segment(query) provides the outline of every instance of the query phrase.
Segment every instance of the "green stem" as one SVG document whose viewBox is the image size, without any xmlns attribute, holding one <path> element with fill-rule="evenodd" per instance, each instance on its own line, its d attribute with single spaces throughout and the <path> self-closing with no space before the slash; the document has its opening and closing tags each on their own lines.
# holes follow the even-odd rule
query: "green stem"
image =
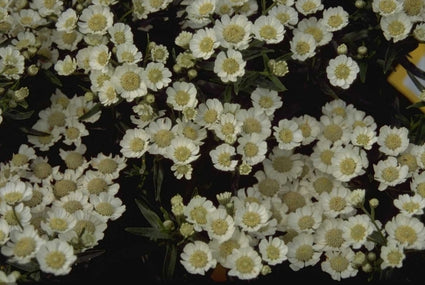
<svg viewBox="0 0 425 285">
<path fill-rule="evenodd" d="M 15 205 L 12 207 L 14 216 L 20 228 L 23 230 L 24 228 L 20 221 L 16 212 Z"/>
<path fill-rule="evenodd" d="M 386 244 L 387 240 L 383 234 L 382 234 L 381 230 L 377 224 L 374 218 L 375 214 L 374 209 L 375 208 L 371 207 L 371 212 L 370 214 L 364 206 L 365 205 L 361 205 L 361 207 L 360 207 L 364 213 L 366 213 L 370 219 L 377 231 L 383 242 L 384 241 Z"/>
</svg>

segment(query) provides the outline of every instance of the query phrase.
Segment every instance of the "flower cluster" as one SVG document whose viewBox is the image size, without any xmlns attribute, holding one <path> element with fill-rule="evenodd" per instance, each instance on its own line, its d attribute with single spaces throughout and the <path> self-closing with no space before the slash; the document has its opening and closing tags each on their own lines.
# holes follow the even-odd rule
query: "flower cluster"
<svg viewBox="0 0 425 285">
<path fill-rule="evenodd" d="M 0 163 L 0 246 L 5 260 L 13 266 L 32 265 L 31 270 L 56 275 L 67 275 L 80 256 L 99 244 L 110 221 L 116 221 L 127 209 L 117 194 L 125 175 L 138 177 L 141 186 L 154 188 L 156 208 L 150 206 L 151 195 L 145 190 L 137 205 L 151 227 L 127 229 L 155 241 L 166 240 L 174 253 L 165 263 L 181 266 L 190 274 L 202 274 L 223 267 L 227 275 L 243 279 L 253 279 L 271 272 L 271 267 L 287 262 L 292 270 L 318 266 L 336 280 L 357 276 L 358 272 L 374 273 L 390 268 L 401 268 L 408 250 L 424 250 L 425 230 L 420 217 L 425 206 L 425 147 L 419 135 L 414 142 L 409 126 L 381 124 L 371 115 L 341 97 L 358 86 L 367 83 L 369 73 L 378 70 L 384 76 L 419 43 L 425 41 L 425 3 L 421 0 L 359 0 L 340 3 L 324 0 L 72 0 L 0 0 L 0 124 L 21 123 L 25 137 L 8 159 Z M 287 88 L 294 80 L 303 85 L 318 86 L 310 98 L 324 96 L 327 103 L 314 107 L 319 113 L 291 112 L 285 100 Z M 160 188 L 164 179 L 183 186 L 211 167 L 219 174 L 230 174 L 232 181 L 225 191 L 197 184 L 192 191 Z M 391 206 L 395 214 L 379 219 L 374 215 L 380 201 L 375 197 L 383 193 L 392 192 Z M 96 151 L 96 133 L 99 129 L 110 133 L 112 144 L 108 153 Z M 0 281 L 12 283 L 22 278 L 17 271 L 0 271 Z M 170 201 L 170 212 L 162 206 Z"/>
</svg>

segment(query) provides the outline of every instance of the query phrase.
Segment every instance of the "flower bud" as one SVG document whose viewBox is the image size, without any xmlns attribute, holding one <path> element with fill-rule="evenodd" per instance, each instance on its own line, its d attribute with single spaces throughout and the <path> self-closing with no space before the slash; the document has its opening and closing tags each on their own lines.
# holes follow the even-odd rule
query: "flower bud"
<svg viewBox="0 0 425 285">
<path fill-rule="evenodd" d="M 373 198 L 369 200 L 369 203 L 370 207 L 374 208 L 378 207 L 379 203 L 379 200 L 375 198 Z"/>
<path fill-rule="evenodd" d="M 347 54 L 348 50 L 348 49 L 347 45 L 343 43 L 344 44 L 339 45 L 337 48 L 337 53 L 340 55 Z"/>
<path fill-rule="evenodd" d="M 187 238 L 194 234 L 194 230 L 193 225 L 185 222 L 181 225 L 179 230 L 181 235 L 186 238 Z"/>
</svg>

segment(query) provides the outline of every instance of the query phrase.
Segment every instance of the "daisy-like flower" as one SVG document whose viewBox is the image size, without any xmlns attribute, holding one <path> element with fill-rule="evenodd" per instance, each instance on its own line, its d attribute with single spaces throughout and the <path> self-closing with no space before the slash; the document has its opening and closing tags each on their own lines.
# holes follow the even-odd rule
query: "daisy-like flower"
<svg viewBox="0 0 425 285">
<path fill-rule="evenodd" d="M 264 170 L 267 176 L 278 180 L 281 185 L 285 184 L 296 179 L 301 173 L 303 169 L 304 162 L 303 162 L 300 154 L 296 153 L 292 150 L 285 150 L 278 148 L 280 147 L 275 146 L 270 153 L 267 158 L 263 160 L 262 165 L 263 163 Z"/>
<path fill-rule="evenodd" d="M 397 198 L 393 200 L 393 203 L 395 207 L 399 209 L 401 213 L 407 216 L 413 216 L 422 215 L 424 212 L 425 204 L 425 200 L 421 195 L 417 194 L 412 196 L 408 194 L 400 194 Z"/>
<path fill-rule="evenodd" d="M 236 140 L 242 129 L 242 122 L 239 122 L 232 113 L 226 113 L 221 115 L 219 121 L 213 126 L 213 130 L 217 137 L 222 140 L 226 143 L 229 144 L 233 144 Z"/>
<path fill-rule="evenodd" d="M 36 156 L 34 148 L 27 145 L 27 144 L 24 144 L 20 145 L 18 150 L 17 153 L 14 153 L 11 160 L 10 161 L 10 165 L 12 170 L 27 170 L 29 166 L 29 162 L 34 159 L 36 158 Z"/>
<path fill-rule="evenodd" d="M 398 42 L 408 37 L 413 25 L 409 16 L 404 13 L 400 12 L 385 17 L 381 17 L 380 26 L 383 32 L 385 38 L 389 41 Z"/>
<path fill-rule="evenodd" d="M 350 139 L 350 126 L 344 118 L 340 116 L 330 116 L 322 115 L 320 118 L 320 122 L 322 125 L 321 132 L 317 138 L 321 141 L 328 141 L 334 145 L 339 145 L 346 144 Z"/>
<path fill-rule="evenodd" d="M 193 83 L 176 81 L 171 86 L 167 87 L 166 92 L 167 96 L 166 103 L 170 105 L 173 109 L 178 111 L 182 111 L 186 108 L 190 107 L 194 107 L 197 105 L 198 101 L 196 97 L 197 93 L 196 87 Z"/>
<path fill-rule="evenodd" d="M 310 115 L 306 114 L 305 114 L 298 117 L 294 117 L 293 119 L 298 125 L 298 127 L 301 131 L 303 138 L 301 142 L 301 145 L 307 145 L 314 141 L 318 136 L 321 130 L 321 125 L 317 119 Z"/>
<path fill-rule="evenodd" d="M 345 248 L 340 251 L 331 251 L 325 252 L 326 260 L 321 263 L 321 269 L 325 272 L 329 273 L 333 280 L 341 281 L 343 279 L 356 276 L 358 271 L 352 262 L 354 260 L 355 254 L 350 248 Z"/>
<path fill-rule="evenodd" d="M 416 154 L 418 146 L 418 145 L 411 143 L 410 142 L 406 150 L 397 156 L 397 158 L 398 162 L 402 165 L 407 165 L 408 167 L 408 177 L 410 178 L 413 174 L 419 170 L 417 160 Z"/>
<path fill-rule="evenodd" d="M 143 79 L 143 69 L 133 64 L 124 63 L 124 64 L 117 67 L 116 68 L 113 75 L 112 81 L 114 84 L 117 92 L 128 102 L 130 102 L 137 98 L 147 95 L 147 87 L 145 82 Z"/>
<path fill-rule="evenodd" d="M 259 86 L 251 93 L 250 97 L 254 108 L 262 109 L 267 116 L 271 118 L 273 118 L 274 112 L 278 109 L 283 105 L 282 99 L 279 95 L 277 91 L 260 87 Z"/>
<path fill-rule="evenodd" d="M 165 156 L 170 159 L 176 164 L 187 164 L 192 162 L 196 160 L 200 156 L 199 151 L 199 145 L 197 145 L 191 140 L 185 137 L 177 137 L 172 140 L 170 144 L 165 151 Z"/>
<path fill-rule="evenodd" d="M 54 30 L 53 33 L 52 37 L 53 41 L 57 44 L 58 49 L 65 50 L 73 51 L 77 49 L 77 45 L 80 43 L 83 38 L 82 34 L 79 32 L 74 30 L 74 31 L 67 32 L 63 31 L 58 31 Z"/>
<path fill-rule="evenodd" d="M 296 209 L 294 212 L 290 212 L 287 217 L 287 221 L 288 227 L 294 230 L 298 233 L 303 233 L 313 234 L 316 229 L 318 228 L 322 221 L 323 211 L 322 207 L 321 207 L 320 203 L 313 203 L 315 204 L 310 204 Z"/>
<path fill-rule="evenodd" d="M 406 150 L 409 145 L 408 129 L 404 127 L 393 127 L 385 125 L 380 128 L 377 140 L 377 144 L 379 145 L 379 151 L 387 155 L 396 156 Z"/>
<path fill-rule="evenodd" d="M 332 189 L 331 193 L 323 192 L 320 196 L 319 201 L 324 211 L 324 215 L 327 217 L 332 218 L 344 216 L 350 216 L 355 213 L 355 209 L 349 201 L 351 191 L 347 188 L 342 185 Z"/>
<path fill-rule="evenodd" d="M 189 3 L 186 8 L 187 16 L 190 21 L 195 23 L 195 25 L 201 27 L 211 23 L 210 16 L 214 13 L 215 9 L 216 0 L 197 0 L 189 2 Z"/>
<path fill-rule="evenodd" d="M 186 138 L 192 141 L 195 145 L 199 145 L 200 146 L 204 144 L 204 141 L 207 137 L 207 132 L 205 128 L 194 122 L 190 121 L 184 121 L 178 118 L 176 119 L 176 123 L 173 127 L 172 130 L 181 136 Z"/>
<path fill-rule="evenodd" d="M 50 183 L 43 183 L 40 185 L 35 183 L 32 190 L 32 194 L 31 199 L 27 200 L 23 202 L 25 206 L 29 207 L 30 209 L 31 214 L 34 214 L 42 212 L 46 209 L 47 205 L 51 204 L 55 199 L 55 196 L 54 196 L 52 187 Z"/>
<path fill-rule="evenodd" d="M 25 226 L 30 224 L 31 216 L 30 208 L 22 203 L 13 206 L 9 205 L 6 203 L 0 203 L 0 214 L 2 215 L 2 219 L 4 219 L 7 223 L 9 227 L 10 231 L 17 230 L 21 231 L 21 227 L 25 227 Z"/>
<path fill-rule="evenodd" d="M 187 243 L 183 249 L 180 256 L 181 258 L 180 262 L 189 273 L 193 274 L 197 274 L 204 275 L 210 268 L 215 268 L 217 261 L 213 258 L 211 250 L 207 244 L 201 241 L 197 240 L 192 243 Z"/>
<path fill-rule="evenodd" d="M 389 241 L 387 244 L 381 247 L 380 257 L 381 257 L 383 261 L 381 264 L 381 269 L 392 268 L 401 268 L 406 257 L 404 251 L 404 247 L 396 242 L 394 241 Z"/>
<path fill-rule="evenodd" d="M 221 51 L 217 56 L 214 63 L 214 71 L 220 78 L 225 83 L 230 81 L 232 82 L 236 82 L 238 78 L 243 76 L 245 73 L 246 60 L 245 62 L 242 55 L 239 51 L 231 49 L 226 50 L 228 51 Z"/>
<path fill-rule="evenodd" d="M 243 123 L 242 128 L 242 135 L 247 135 L 256 134 L 260 136 L 261 138 L 266 139 L 270 136 L 272 131 L 271 128 L 271 121 L 269 117 L 265 114 L 261 108 L 252 107 L 248 109 L 241 109 L 237 110 L 236 115 L 237 120 Z"/>
<path fill-rule="evenodd" d="M 112 27 L 113 23 L 113 14 L 108 6 L 96 5 L 90 5 L 83 10 L 79 18 L 78 26 L 80 31 L 84 34 L 105 35 L 110 27 Z"/>
<path fill-rule="evenodd" d="M 310 190 L 311 194 L 315 199 L 319 200 L 320 195 L 325 192 L 329 193 L 335 188 L 343 184 L 341 181 L 335 179 L 335 178 L 332 174 L 323 172 L 316 168 L 312 172 L 305 176 L 300 182 L 300 187 L 305 189 Z"/>
<path fill-rule="evenodd" d="M 265 198 L 258 190 L 253 187 L 249 187 L 247 188 L 242 188 L 237 190 L 236 196 L 232 196 L 231 200 L 234 204 L 235 209 L 244 207 L 248 203 L 255 203 L 264 206 L 268 211 L 270 208 L 270 200 L 265 199 Z"/>
<path fill-rule="evenodd" d="M 102 153 L 99 153 L 95 158 L 94 156 L 90 162 L 90 165 L 95 169 L 104 175 L 113 179 L 115 179 L 119 177 L 119 175 L 120 171 L 124 169 L 127 165 L 126 164 L 126 158 L 123 157 L 119 155 L 111 155 L 113 154 L 106 155 Z"/>
<path fill-rule="evenodd" d="M 267 198 L 271 198 L 275 196 L 279 191 L 280 189 L 280 185 L 278 180 L 274 178 L 267 176 L 263 170 L 257 170 L 259 171 L 255 172 L 254 176 L 257 180 L 257 183 L 252 186 L 252 187 L 267 199 Z"/>
<path fill-rule="evenodd" d="M 150 53 L 151 60 L 154 62 L 162 63 L 165 64 L 169 56 L 169 53 L 166 46 L 159 44 L 153 43 L 152 46 L 149 51 Z"/>
<path fill-rule="evenodd" d="M 403 12 L 414 22 L 418 22 L 422 21 L 423 17 L 423 14 L 425 10 L 425 6 L 423 2 L 419 0 L 403 0 L 402 3 Z"/>
<path fill-rule="evenodd" d="M 41 271 L 48 273 L 51 273 L 57 276 L 60 275 L 64 275 L 68 274 L 71 270 L 71 265 L 75 262 L 77 258 L 75 254 L 72 246 L 66 242 L 59 239 L 54 239 L 45 242 L 40 248 L 37 252 L 36 257 L 37 261 L 40 266 Z"/>
<path fill-rule="evenodd" d="M 53 182 L 51 182 L 53 193 L 57 199 L 59 199 L 64 196 L 68 195 L 68 194 L 77 190 L 77 180 L 81 177 L 82 173 L 71 169 L 66 169 L 63 173 L 59 171 L 58 167 L 56 165 L 52 171 L 52 178 Z"/>
<path fill-rule="evenodd" d="M 313 147 L 313 151 L 310 157 L 312 161 L 314 167 L 323 172 L 331 174 L 333 169 L 332 166 L 332 158 L 341 148 L 341 146 L 334 146 L 330 141 L 324 140 L 319 140 Z"/>
<path fill-rule="evenodd" d="M 249 247 L 250 240 L 248 236 L 237 227 L 233 233 L 230 239 L 221 242 L 216 239 L 212 239 L 209 243 L 211 249 L 214 257 L 222 266 L 226 268 L 230 268 L 229 257 L 234 250 L 241 248 Z"/>
<path fill-rule="evenodd" d="M 254 232 L 267 225 L 268 221 L 269 223 L 271 213 L 264 205 L 256 203 L 249 203 L 249 202 L 244 205 L 242 205 L 235 210 L 235 224 L 241 227 L 242 230 L 248 232 Z"/>
<path fill-rule="evenodd" d="M 185 49 L 189 48 L 189 44 L 192 37 L 193 37 L 193 33 L 192 33 L 188 31 L 181 31 L 177 36 L 174 41 L 175 44 L 180 47 L 184 49 Z"/>
<path fill-rule="evenodd" d="M 63 141 L 64 144 L 69 145 L 75 145 L 77 148 L 82 142 L 82 138 L 89 135 L 89 133 L 87 129 L 86 128 L 85 124 L 81 123 L 77 118 L 73 117 L 70 117 L 66 119 L 65 124 L 62 131 L 64 140 Z"/>
<path fill-rule="evenodd" d="M 236 148 L 228 144 L 222 144 L 220 145 L 219 145 L 214 149 L 209 152 L 209 154 L 211 158 L 213 164 L 216 169 L 224 171 L 234 171 L 236 166 L 238 162 L 235 158 L 236 154 Z"/>
<path fill-rule="evenodd" d="M 274 265 L 279 264 L 286 260 L 287 259 L 286 255 L 288 251 L 288 247 L 287 246 L 283 240 L 277 237 L 268 237 L 268 239 L 262 239 L 259 244 L 259 251 L 262 255 L 262 259 L 268 263 L 270 265 Z"/>
<path fill-rule="evenodd" d="M 198 104 L 198 110 L 196 118 L 196 122 L 202 126 L 208 129 L 212 129 L 214 124 L 216 124 L 221 115 L 223 111 L 223 105 L 220 100 L 219 100 L 215 98 L 210 98 L 205 101 L 205 103 Z"/>
<path fill-rule="evenodd" d="M 292 6 L 286 5 L 282 5 L 278 4 L 273 7 L 269 10 L 268 15 L 271 16 L 275 17 L 276 19 L 280 21 L 280 23 L 286 27 L 293 28 L 298 22 L 298 12 Z"/>
<path fill-rule="evenodd" d="M 410 217 L 401 213 L 398 214 L 385 224 L 385 230 L 388 234 L 388 243 L 393 241 L 402 246 L 406 249 L 412 249 L 423 250 L 425 242 L 425 230 L 424 225 L 418 218 L 414 217 Z"/>
<path fill-rule="evenodd" d="M 16 20 L 16 22 L 24 28 L 35 29 L 47 23 L 45 19 L 41 17 L 39 12 L 35 10 L 31 9 L 20 9 L 19 11 L 13 14 L 13 15 Z"/>
<path fill-rule="evenodd" d="M 107 31 L 110 36 L 111 41 L 115 44 L 114 45 L 118 47 L 119 45 L 126 44 L 133 44 L 133 34 L 131 28 L 128 24 L 120 23 L 115 23 L 107 29 Z"/>
<path fill-rule="evenodd" d="M 48 161 L 48 157 L 37 157 L 31 162 L 30 167 L 31 172 L 29 173 L 27 178 L 32 182 L 36 182 L 39 183 L 44 181 L 47 182 L 52 181 L 53 177 L 52 175 L 54 171 L 58 171 L 59 167 L 60 166 L 55 166 L 57 167 L 53 168 Z"/>
<path fill-rule="evenodd" d="M 251 247 L 243 247 L 245 248 L 235 249 L 228 258 L 229 262 L 230 269 L 228 273 L 229 276 L 235 276 L 242 280 L 251 279 L 256 278 L 260 273 L 262 266 L 262 260 L 258 253 Z"/>
<path fill-rule="evenodd" d="M 387 16 L 397 13 L 401 11 L 403 7 L 402 1 L 392 0 L 373 0 L 372 3 L 372 10 L 376 13 L 384 17 Z"/>
<path fill-rule="evenodd" d="M 421 42 L 424 42 L 425 40 L 425 23 L 419 23 L 415 25 L 413 30 L 412 33 L 413 37 L 417 40 Z"/>
<path fill-rule="evenodd" d="M 251 34 L 252 24 L 245 15 L 236 15 L 231 18 L 225 14 L 220 19 L 215 21 L 214 29 L 217 39 L 222 47 L 232 49 L 243 50 L 247 48 L 249 44 L 251 38 Z"/>
<path fill-rule="evenodd" d="M 81 210 L 84 211 L 90 211 L 93 209 L 93 205 L 88 203 L 88 195 L 85 194 L 81 191 L 75 191 L 77 192 L 72 192 L 58 200 L 53 201 L 52 206 L 54 208 L 56 207 L 65 209 L 68 213 L 73 214 L 77 211 Z"/>
<path fill-rule="evenodd" d="M 143 78 L 145 83 L 148 88 L 154 91 L 157 91 L 163 88 L 168 86 L 171 81 L 170 77 L 172 75 L 170 71 L 167 67 L 165 67 L 163 63 L 155 62 L 150 62 L 146 67 L 143 72 Z"/>
<path fill-rule="evenodd" d="M 328 65 L 326 69 L 327 76 L 330 82 L 334 86 L 340 87 L 347 90 L 357 77 L 360 70 L 358 64 L 352 58 L 345 55 L 338 55 L 338 56 L 330 60 Z"/>
<path fill-rule="evenodd" d="M 205 228 L 207 232 L 210 239 L 215 239 L 219 241 L 219 242 L 223 242 L 230 239 L 235 231 L 235 227 L 234 222 L 232 216 L 229 215 L 224 208 L 215 209 L 207 215 L 207 222 Z"/>
<path fill-rule="evenodd" d="M 17 284 L 17 280 L 18 280 L 21 274 L 17 271 L 12 271 L 12 272 L 8 274 L 2 270 L 0 270 L 0 282 L 2 282 L 6 284 L 15 285 Z"/>
<path fill-rule="evenodd" d="M 195 231 L 200 231 L 204 230 L 207 224 L 207 215 L 215 210 L 215 208 L 211 201 L 206 199 L 205 197 L 198 196 L 194 196 L 189 202 L 184 209 L 184 215 L 189 223 L 192 223 Z"/>
<path fill-rule="evenodd" d="M 95 46 L 90 50 L 89 63 L 91 70 L 99 70 L 103 71 L 108 69 L 107 68 L 111 55 L 111 51 L 110 53 L 108 46 L 102 44 L 103 45 L 99 45 Z"/>
<path fill-rule="evenodd" d="M 359 126 L 355 128 L 351 134 L 351 137 L 350 142 L 355 146 L 357 146 L 362 148 L 366 150 L 370 150 L 375 143 L 377 142 L 377 138 L 376 133 L 372 128 L 368 127 L 363 127 Z"/>
<path fill-rule="evenodd" d="M 283 40 L 285 31 L 283 24 L 273 16 L 268 16 L 262 15 L 256 19 L 252 27 L 252 32 L 257 40 L 263 41 L 267 44 L 275 44 L 280 42 Z"/>
<path fill-rule="evenodd" d="M 75 10 L 71 8 L 68 8 L 59 15 L 55 25 L 58 32 L 59 31 L 68 32 L 68 33 L 74 31 L 77 25 L 78 18 Z"/>
<path fill-rule="evenodd" d="M 10 228 L 8 224 L 4 218 L 0 219 L 0 245 L 2 246 L 6 244 L 6 243 L 10 238 Z"/>
<path fill-rule="evenodd" d="M 12 39 L 11 43 L 19 50 L 22 50 L 27 49 L 32 46 L 35 46 L 36 40 L 34 33 L 30 32 L 31 31 L 27 31 L 25 32 L 19 32 L 16 37 L 17 38 Z"/>
<path fill-rule="evenodd" d="M 294 31 L 294 35 L 290 41 L 290 50 L 292 53 L 291 58 L 300 61 L 304 61 L 309 58 L 313 57 L 316 53 L 316 47 L 317 45 L 315 40 L 313 36 L 310 34 Z"/>
<path fill-rule="evenodd" d="M 45 17 L 52 14 L 58 15 L 61 11 L 63 8 L 63 2 L 61 1 L 51 1 L 39 0 L 35 0 L 30 3 L 30 7 L 35 10 L 37 10 L 42 17 Z"/>
<path fill-rule="evenodd" d="M 349 15 L 341 6 L 336 6 L 338 7 L 333 7 L 325 9 L 323 12 L 322 20 L 324 24 L 328 31 L 333 32 L 338 31 L 342 29 L 348 25 L 348 21 Z"/>
<path fill-rule="evenodd" d="M 68 150 L 60 149 L 59 151 L 59 155 L 65 164 L 67 168 L 81 172 L 88 167 L 89 164 L 84 156 L 85 152 L 86 152 L 87 148 L 84 144 L 80 145 L 74 149 Z"/>
<path fill-rule="evenodd" d="M 191 165 L 192 164 L 174 164 L 171 166 L 171 170 L 172 170 L 174 175 L 177 179 L 181 179 L 183 177 L 187 180 L 191 180 L 192 176 L 193 168 Z"/>
<path fill-rule="evenodd" d="M 335 178 L 343 182 L 347 182 L 356 177 L 365 173 L 365 169 L 368 167 L 369 163 L 366 153 L 363 149 L 348 145 L 345 147 L 341 148 L 341 150 L 334 155 L 331 160 L 331 164 L 333 169 L 332 173 Z"/>
<path fill-rule="evenodd" d="M 343 226 L 343 237 L 345 241 L 345 245 L 354 249 L 359 249 L 364 246 L 369 242 L 367 238 L 371 235 L 374 230 L 376 230 L 369 217 L 364 214 L 359 215 L 355 215 L 348 218 L 345 222 Z"/>
<path fill-rule="evenodd" d="M 121 150 L 120 150 L 123 155 L 128 158 L 140 158 L 148 149 L 149 145 L 150 137 L 145 130 L 136 128 L 137 129 L 128 129 L 125 133 L 120 142 Z"/>
<path fill-rule="evenodd" d="M 246 162 L 247 164 L 251 165 L 255 165 L 263 161 L 265 157 L 267 150 L 267 143 L 260 135 L 253 133 L 255 134 L 241 136 L 237 141 L 238 143 L 237 149 L 237 153 L 242 155 L 242 160 Z"/>
<path fill-rule="evenodd" d="M 103 192 L 98 195 L 90 195 L 89 200 L 90 203 L 93 204 L 94 209 L 94 213 L 100 218 L 105 221 L 113 221 L 121 217 L 125 210 L 126 210 L 126 206 L 125 206 L 120 198 L 114 196 L 107 192 Z"/>
<path fill-rule="evenodd" d="M 46 217 L 44 221 L 41 221 L 41 228 L 50 236 L 68 231 L 74 227 L 76 222 L 74 216 L 61 207 L 51 207 L 46 213 Z"/>
<path fill-rule="evenodd" d="M 333 218 L 329 219 L 324 219 L 322 223 L 316 231 L 315 237 L 315 244 L 312 246 L 318 251 L 331 251 L 335 250 L 338 251 L 342 249 L 344 244 L 345 240 L 343 236 L 344 230 L 343 232 L 344 226 L 344 220 L 337 218 Z M 326 209 L 324 209 L 324 213 L 326 213 Z"/>
<path fill-rule="evenodd" d="M 324 6 L 321 0 L 300 0 L 295 2 L 295 6 L 298 11 L 305 16 L 313 14 L 317 12 L 318 11 L 323 10 Z"/>
<path fill-rule="evenodd" d="M 168 146 L 170 146 L 172 141 L 176 136 L 172 130 L 172 122 L 170 118 L 164 117 L 165 118 L 160 118 L 154 121 L 151 121 L 149 125 L 145 130 L 150 135 L 152 144 L 150 146 L 148 151 L 152 154 L 160 154 L 165 155 L 166 150 Z"/>
<path fill-rule="evenodd" d="M 110 80 L 108 80 L 104 82 L 97 92 L 99 93 L 97 93 L 99 100 L 100 103 L 105 106 L 110 106 L 116 104 L 120 99 L 120 97 L 116 88 L 116 85 Z"/>
<path fill-rule="evenodd" d="M 333 34 L 327 30 L 326 26 L 325 25 L 322 20 L 315 17 L 308 17 L 310 18 L 305 18 L 298 22 L 298 24 L 296 28 L 296 31 L 312 35 L 314 37 L 316 44 L 318 47 L 323 46 L 327 44 L 332 40 Z"/>
<path fill-rule="evenodd" d="M 209 59 L 214 53 L 216 48 L 220 45 L 217 39 L 213 28 L 206 28 L 197 30 L 191 39 L 189 45 L 190 50 L 195 58 L 201 58 L 205 60 Z"/>
<path fill-rule="evenodd" d="M 352 104 L 347 105 L 347 104 L 344 100 L 340 99 L 334 99 L 332 100 L 327 102 L 321 107 L 322 114 L 331 117 L 336 116 L 340 116 L 344 118 L 347 118 L 349 109 L 351 110 L 354 108 Z"/>
<path fill-rule="evenodd" d="M 273 134 L 275 138 L 278 143 L 278 147 L 281 149 L 290 150 L 295 148 L 301 145 L 301 142 L 303 138 L 302 131 L 298 128 L 298 124 L 293 120 L 283 119 L 278 122 L 278 126 L 273 127 L 274 132 Z"/>
<path fill-rule="evenodd" d="M 420 172 L 422 173 L 416 172 L 412 175 L 412 178 L 410 184 L 410 188 L 414 193 L 419 195 L 424 198 L 425 198 L 425 172 Z"/>
<path fill-rule="evenodd" d="M 32 225 L 27 225 L 21 230 L 14 230 L 10 232 L 10 239 L 7 244 L 2 246 L 1 249 L 2 254 L 9 257 L 8 262 L 16 262 L 19 264 L 26 264 L 30 262 L 33 257 L 35 257 L 37 252 L 45 241 L 45 240 L 40 237 L 37 231 Z"/>
<path fill-rule="evenodd" d="M 117 46 L 116 55 L 118 62 L 122 63 L 135 64 L 136 64 L 142 60 L 143 56 L 141 52 L 138 49 L 133 43 L 125 43 Z"/>
<path fill-rule="evenodd" d="M 87 170 L 81 178 L 77 182 L 77 191 L 82 191 L 86 196 L 94 195 L 98 195 L 103 192 L 107 193 L 111 195 L 116 195 L 119 189 L 119 184 L 113 182 L 112 178 L 108 177 L 97 171 Z"/>
<path fill-rule="evenodd" d="M 24 181 L 9 181 L 11 182 L 7 182 L 5 186 L 1 187 L 0 188 L 0 201 L 6 203 L 10 205 L 15 205 L 21 202 L 27 201 L 27 200 L 31 199 L 33 190 L 31 184 L 23 182 Z"/>
<path fill-rule="evenodd" d="M 10 46 L 5 47 L 0 47 L 0 69 L 1 75 L 9 79 L 19 79 L 22 74 L 23 74 L 25 65 L 25 58 L 21 54 L 17 48 Z"/>
<path fill-rule="evenodd" d="M 313 266 L 317 264 L 320 260 L 321 252 L 316 251 L 313 246 L 314 242 L 314 238 L 313 235 L 305 233 L 300 233 L 293 238 L 287 245 L 288 249 L 287 257 L 289 262 L 289 266 L 292 270 L 297 271 L 305 267 L 309 266 Z"/>
</svg>

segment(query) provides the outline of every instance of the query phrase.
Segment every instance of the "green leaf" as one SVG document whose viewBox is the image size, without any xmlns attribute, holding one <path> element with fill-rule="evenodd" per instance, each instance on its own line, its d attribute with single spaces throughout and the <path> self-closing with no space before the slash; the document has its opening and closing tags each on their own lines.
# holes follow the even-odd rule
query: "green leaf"
<svg viewBox="0 0 425 285">
<path fill-rule="evenodd" d="M 386 243 L 386 241 L 380 233 L 376 231 L 373 231 L 372 234 L 370 234 L 368 238 L 369 238 L 379 245 L 385 245 Z"/>
<path fill-rule="evenodd" d="M 76 264 L 81 263 L 88 262 L 92 259 L 101 255 L 107 251 L 105 250 L 87 250 L 87 251 L 77 254 L 77 257 Z"/>
<path fill-rule="evenodd" d="M 79 120 L 84 120 L 89 118 L 98 112 L 99 112 L 102 106 L 102 104 L 100 103 L 95 104 L 89 111 L 88 111 L 84 114 L 79 117 Z"/>
<path fill-rule="evenodd" d="M 161 166 L 160 160 L 155 159 L 154 162 L 154 168 L 153 179 L 155 195 L 155 199 L 156 201 L 160 201 L 160 196 L 162 184 L 164 176 L 162 165 Z"/>
<path fill-rule="evenodd" d="M 34 272 L 38 270 L 40 270 L 39 265 L 37 262 L 31 261 L 27 263 L 23 264 L 22 264 L 11 262 L 6 261 L 6 262 L 14 267 L 15 267 L 23 271 L 28 272 Z"/>
<path fill-rule="evenodd" d="M 44 71 L 44 72 L 47 77 L 50 81 L 51 82 L 55 85 L 59 87 L 61 87 L 63 86 L 61 81 L 56 75 L 56 74 L 51 71 L 47 69 L 45 70 Z"/>
<path fill-rule="evenodd" d="M 278 79 L 275 75 L 271 74 L 270 73 L 269 77 L 271 81 L 272 81 L 275 86 L 274 90 L 279 91 L 279 92 L 287 90 L 287 89 L 282 83 L 279 78 Z"/>
<path fill-rule="evenodd" d="M 424 101 L 420 101 L 418 102 L 417 102 L 406 107 L 408 109 L 415 108 L 419 108 L 425 106 L 425 102 Z"/>
<path fill-rule="evenodd" d="M 126 231 L 133 234 L 149 238 L 150 240 L 155 241 L 162 239 L 162 240 L 166 240 L 171 239 L 171 237 L 169 233 L 165 232 L 161 229 L 154 227 L 128 227 L 124 229 Z"/>
<path fill-rule="evenodd" d="M 29 111 L 22 112 L 16 111 L 9 111 L 4 113 L 4 116 L 14 120 L 25 120 L 31 117 L 34 112 L 33 110 Z"/>
<path fill-rule="evenodd" d="M 51 134 L 49 133 L 48 133 L 36 130 L 31 128 L 29 129 L 26 127 L 20 127 L 19 129 L 24 133 L 28 135 L 39 136 L 48 136 Z"/>
<path fill-rule="evenodd" d="M 360 71 L 359 74 L 360 79 L 362 83 L 365 83 L 366 81 L 367 70 L 368 66 L 367 62 L 363 61 L 359 61 L 358 63 Z"/>
<path fill-rule="evenodd" d="M 151 226 L 155 228 L 162 228 L 162 221 L 158 215 L 153 211 L 149 209 L 149 208 L 145 202 L 139 199 L 135 199 L 136 204 L 141 212 L 142 214 Z"/>
<path fill-rule="evenodd" d="M 172 279 L 174 274 L 177 257 L 177 248 L 175 243 L 167 243 L 165 256 L 164 258 L 163 275 L 167 281 Z"/>
</svg>

